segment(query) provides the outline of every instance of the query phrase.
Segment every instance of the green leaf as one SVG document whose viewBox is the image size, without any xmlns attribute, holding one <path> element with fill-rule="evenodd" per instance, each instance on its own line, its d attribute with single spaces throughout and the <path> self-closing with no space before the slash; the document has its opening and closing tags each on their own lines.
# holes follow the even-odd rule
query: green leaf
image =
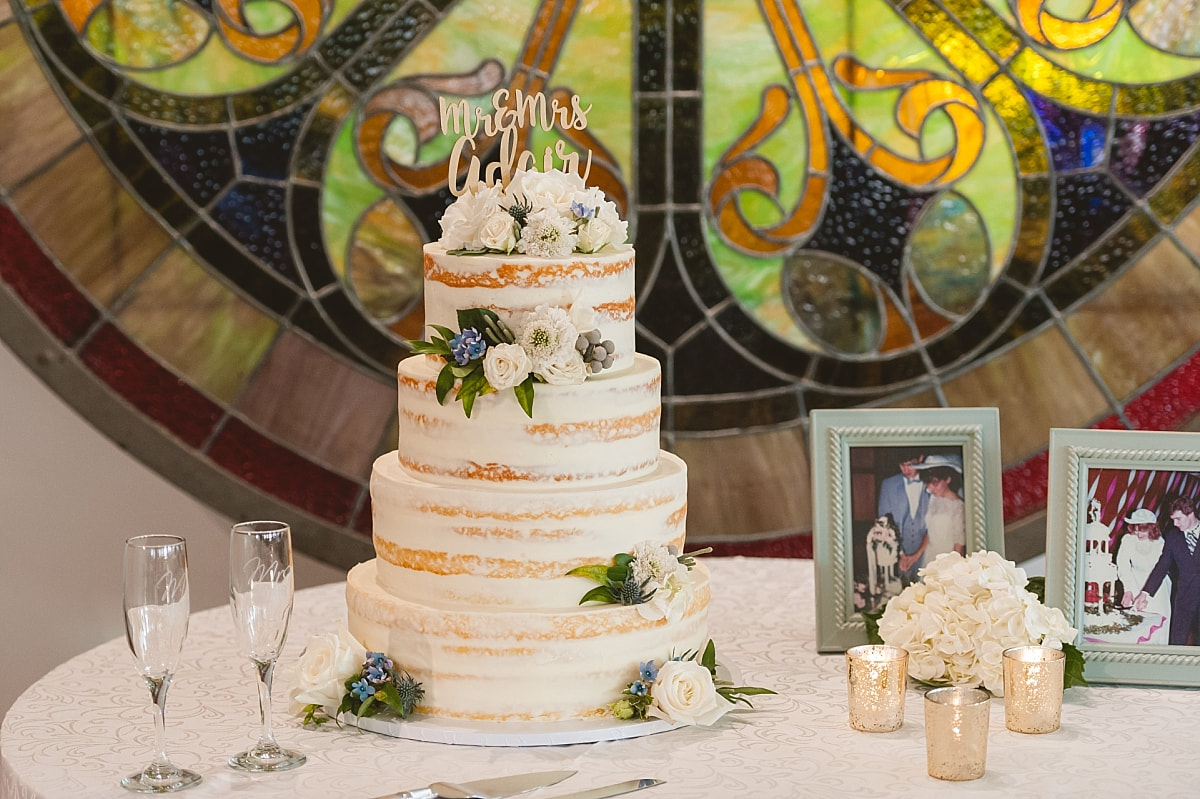
<svg viewBox="0 0 1200 799">
<path fill-rule="evenodd" d="M 612 590 L 609 586 L 605 585 L 590 589 L 581 599 L 579 603 L 581 605 L 592 601 L 610 604 L 617 603 L 618 599 L 613 594 Z"/>
<path fill-rule="evenodd" d="M 883 641 L 878 632 L 879 626 L 879 622 L 886 608 L 887 602 L 875 611 L 865 611 L 860 614 L 863 617 L 867 635 L 867 642 L 871 644 L 882 644 Z"/>
<path fill-rule="evenodd" d="M 716 671 L 716 664 L 715 643 L 711 638 L 707 644 L 700 661 L 702 665 L 710 671 L 714 675 Z"/>
<path fill-rule="evenodd" d="M 481 368 L 481 364 L 477 361 L 460 366 L 456 363 L 450 364 L 452 371 L 457 378 L 464 378 Z"/>
<path fill-rule="evenodd" d="M 494 311 L 484 308 L 461 309 L 457 313 L 457 319 L 461 330 L 472 328 L 476 329 L 480 334 L 485 334 L 490 322 L 493 326 L 498 318 Z"/>
<path fill-rule="evenodd" d="M 457 334 L 457 333 L 449 328 L 440 325 L 432 324 L 429 326 L 439 333 L 447 347 L 449 350 L 449 341 L 453 339 Z"/>
<path fill-rule="evenodd" d="M 1037 576 L 1029 578 L 1026 585 L 1026 589 L 1035 595 L 1040 603 L 1045 604 L 1045 578 L 1042 576 Z"/>
<path fill-rule="evenodd" d="M 452 358 L 453 354 L 451 349 L 447 343 L 440 339 L 436 338 L 429 342 L 419 341 L 410 342 L 411 347 L 414 354 L 434 355 L 439 357 L 448 358 Z"/>
<path fill-rule="evenodd" d="M 567 573 L 567 576 L 578 576 L 587 578 L 602 585 L 607 583 L 607 575 L 608 567 L 603 564 L 592 564 L 574 568 Z"/>
<path fill-rule="evenodd" d="M 626 565 L 616 565 L 607 568 L 606 573 L 608 580 L 614 583 L 622 583 L 629 579 L 630 573 Z"/>
<path fill-rule="evenodd" d="M 533 418 L 534 386 L 535 382 L 532 376 L 526 378 L 523 382 L 514 388 L 515 395 L 520 406 L 529 418 Z"/>
<path fill-rule="evenodd" d="M 464 413 L 469 418 L 476 398 L 481 392 L 488 388 L 487 380 L 481 368 L 463 377 L 458 393 L 457 399 L 462 402 Z"/>
<path fill-rule="evenodd" d="M 447 396 L 452 389 L 456 381 L 453 371 L 453 363 L 446 363 L 440 371 L 436 383 L 436 397 L 440 405 L 444 404 Z"/>
<path fill-rule="evenodd" d="M 633 561 L 633 556 L 627 553 L 619 553 L 613 557 L 614 564 L 620 567 L 628 567 Z"/>
<path fill-rule="evenodd" d="M 1089 685 L 1084 676 L 1085 659 L 1081 650 L 1072 644 L 1064 643 L 1063 648 L 1066 658 L 1064 673 L 1064 688 Z"/>
</svg>

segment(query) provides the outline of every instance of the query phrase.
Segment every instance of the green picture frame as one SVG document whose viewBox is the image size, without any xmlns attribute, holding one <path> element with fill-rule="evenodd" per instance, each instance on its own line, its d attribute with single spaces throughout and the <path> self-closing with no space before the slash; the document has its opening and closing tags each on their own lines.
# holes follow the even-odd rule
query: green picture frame
<svg viewBox="0 0 1200 799">
<path fill-rule="evenodd" d="M 870 409 L 814 410 L 810 416 L 810 434 L 817 647 L 820 652 L 840 652 L 867 641 L 866 625 L 861 613 L 893 596 L 920 566 L 911 566 L 907 575 L 897 575 L 892 566 L 881 567 L 879 558 L 871 554 L 867 541 L 877 534 L 879 525 L 892 526 L 894 536 L 900 536 L 893 518 L 878 518 L 887 490 L 881 483 L 899 467 L 894 459 L 903 456 L 930 465 L 957 462 L 961 476 L 961 545 L 965 553 L 988 549 L 1003 554 L 1004 534 L 1002 503 L 999 413 L 997 408 L 931 408 L 927 409 Z"/>
<path fill-rule="evenodd" d="M 1124 683 L 1153 685 L 1200 686 L 1200 632 L 1190 644 L 1163 643 L 1151 626 L 1155 613 L 1121 608 L 1115 596 L 1126 591 L 1121 574 L 1110 573 L 1096 542 L 1108 541 L 1114 563 L 1118 558 L 1125 524 L 1137 519 L 1132 513 L 1144 509 L 1160 525 L 1163 542 L 1177 531 L 1170 519 L 1171 500 L 1186 495 L 1200 505 L 1200 433 L 1053 428 L 1050 432 L 1046 560 L 1047 603 L 1063 610 L 1069 623 L 1079 631 L 1075 643 L 1086 657 L 1085 678 L 1091 683 Z M 1169 635 L 1173 600 L 1161 624 Z M 1117 580 L 1106 601 L 1106 584 L 1115 575 Z M 1108 536 L 1095 532 L 1096 525 L 1112 527 Z M 1122 629 L 1133 621 L 1135 628 Z"/>
</svg>

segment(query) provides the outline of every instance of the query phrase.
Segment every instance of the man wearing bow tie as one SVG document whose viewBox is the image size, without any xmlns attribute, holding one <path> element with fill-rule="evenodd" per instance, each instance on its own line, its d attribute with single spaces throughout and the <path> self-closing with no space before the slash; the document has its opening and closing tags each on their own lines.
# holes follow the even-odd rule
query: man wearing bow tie
<svg viewBox="0 0 1200 799">
<path fill-rule="evenodd" d="M 1194 500 L 1187 497 L 1178 497 L 1167 506 L 1175 528 L 1166 532 L 1163 538 L 1163 551 L 1134 602 L 1134 607 L 1140 611 L 1145 610 L 1150 597 L 1158 591 L 1165 576 L 1170 574 L 1174 586 L 1169 623 L 1169 645 L 1200 645 L 1200 522 L 1197 518 Z"/>
<path fill-rule="evenodd" d="M 925 518 L 930 496 L 920 478 L 916 467 L 923 461 L 925 456 L 906 452 L 900 456 L 898 467 L 899 473 L 884 479 L 880 485 L 878 504 L 878 516 L 890 515 L 900 532 L 900 557 L 899 566 L 902 586 L 917 581 L 917 572 L 923 566 L 927 532 Z"/>
</svg>

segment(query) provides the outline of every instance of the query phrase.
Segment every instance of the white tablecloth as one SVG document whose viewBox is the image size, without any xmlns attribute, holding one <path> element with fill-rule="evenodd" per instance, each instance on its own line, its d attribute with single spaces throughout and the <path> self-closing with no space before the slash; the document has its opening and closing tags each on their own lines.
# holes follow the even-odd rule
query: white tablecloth
<svg viewBox="0 0 1200 799">
<path fill-rule="evenodd" d="M 1069 689 L 1060 732 L 1037 737 L 1006 731 L 1001 701 L 993 701 L 986 776 L 972 783 L 944 783 L 926 776 L 921 692 L 909 689 L 904 727 L 891 734 L 857 733 L 846 724 L 844 656 L 817 654 L 814 641 L 813 566 L 811 560 L 707 559 L 712 572 L 711 632 L 722 659 L 738 668 L 745 684 L 771 687 L 781 694 L 754 698 L 757 710 L 730 714 L 713 728 L 685 728 L 632 740 L 528 749 L 467 747 L 408 741 L 331 726 L 306 730 L 286 712 L 286 697 L 296 656 L 311 634 L 331 630 L 344 615 L 343 585 L 334 584 L 298 592 L 290 639 L 275 684 L 277 739 L 308 754 L 308 764 L 285 774 L 245 775 L 225 767 L 225 758 L 249 744 L 257 731 L 257 702 L 250 667 L 234 654 L 229 611 L 220 608 L 195 614 L 168 703 L 168 749 L 177 764 L 201 772 L 204 782 L 182 794 L 190 799 L 244 794 L 259 797 L 369 797 L 442 779 L 468 780 L 530 771 L 576 769 L 580 773 L 560 785 L 529 794 L 530 799 L 550 799 L 561 793 L 644 776 L 665 779 L 666 784 L 638 794 L 639 799 L 675 799 L 751 795 L 757 797 L 1054 796 L 1073 797 L 1194 797 L 1200 795 L 1200 690 L 1112 686 Z M 154 738 L 147 691 L 135 677 L 123 638 L 100 646 L 55 668 L 18 698 L 0 727 L 0 797 L 130 797 L 117 782 L 149 761 Z"/>
</svg>

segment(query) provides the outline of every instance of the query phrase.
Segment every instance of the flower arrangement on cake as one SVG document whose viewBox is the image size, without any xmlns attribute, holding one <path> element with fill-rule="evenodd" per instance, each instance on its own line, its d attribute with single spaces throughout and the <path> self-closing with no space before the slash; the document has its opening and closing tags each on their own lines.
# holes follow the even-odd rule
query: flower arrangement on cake
<svg viewBox="0 0 1200 799">
<path fill-rule="evenodd" d="M 572 385 L 583 383 L 587 376 L 612 366 L 615 352 L 613 342 L 603 339 L 595 324 L 595 313 L 591 307 L 575 303 L 567 310 L 558 307 L 540 306 L 519 318 L 515 331 L 493 311 L 483 308 L 460 310 L 457 315 L 460 330 L 456 332 L 444 326 L 431 325 L 438 334 L 427 341 L 410 341 L 413 352 L 441 358 L 445 363 L 438 375 L 435 388 L 438 401 L 442 405 L 457 383 L 456 399 L 461 402 L 466 416 L 470 417 L 477 396 L 512 388 L 524 413 L 532 418 L 535 384 Z"/>
<path fill-rule="evenodd" d="M 632 552 L 615 554 L 611 564 L 591 564 L 577 567 L 568 572 L 568 576 L 586 577 L 600 584 L 583 595 L 579 603 L 597 602 L 638 606 L 639 613 L 646 619 L 655 620 L 666 618 L 670 621 L 679 620 L 691 601 L 693 588 L 690 572 L 695 563 L 695 557 L 710 552 L 711 547 L 681 555 L 676 547 L 645 541 L 634 546 Z"/>
<path fill-rule="evenodd" d="M 289 704 L 291 712 L 303 716 L 303 723 L 319 726 L 348 712 L 362 719 L 372 716 L 385 707 L 403 719 L 411 715 L 414 707 L 425 695 L 422 686 L 383 653 L 370 652 L 341 625 L 337 633 L 313 636 L 299 658 L 297 685 L 292 691 Z"/>
<path fill-rule="evenodd" d="M 1023 570 L 994 551 L 980 551 L 964 556 L 956 552 L 943 553 L 919 571 L 920 581 L 913 583 L 875 612 L 864 613 L 869 641 L 903 648 L 909 652 L 909 676 L 931 685 L 982 686 L 998 696 L 1003 694 L 1002 651 L 1011 647 L 1037 644 L 1064 650 L 1067 656 L 1063 687 L 1085 684 L 1083 654 L 1071 643 L 1076 634 L 1061 610 L 1044 605 L 1044 580 L 1028 578 Z"/>
<path fill-rule="evenodd" d="M 620 219 L 617 208 L 597 187 L 588 187 L 577 173 L 553 169 L 545 171 L 518 169 L 506 185 L 475 183 L 446 210 L 441 220 L 442 235 L 439 241 L 451 255 L 463 255 L 518 252 L 534 257 L 561 258 L 575 252 L 591 254 L 626 241 L 628 223 Z"/>
<path fill-rule="evenodd" d="M 690 652 L 670 660 L 657 668 L 653 660 L 639 664 L 639 676 L 623 692 L 625 698 L 608 705 L 613 715 L 623 720 L 659 718 L 675 723 L 703 726 L 711 726 L 739 702 L 753 708 L 746 696 L 776 694 L 772 689 L 749 686 L 734 686 L 732 682 L 718 678 L 715 644 L 710 640 L 703 653 Z"/>
</svg>

